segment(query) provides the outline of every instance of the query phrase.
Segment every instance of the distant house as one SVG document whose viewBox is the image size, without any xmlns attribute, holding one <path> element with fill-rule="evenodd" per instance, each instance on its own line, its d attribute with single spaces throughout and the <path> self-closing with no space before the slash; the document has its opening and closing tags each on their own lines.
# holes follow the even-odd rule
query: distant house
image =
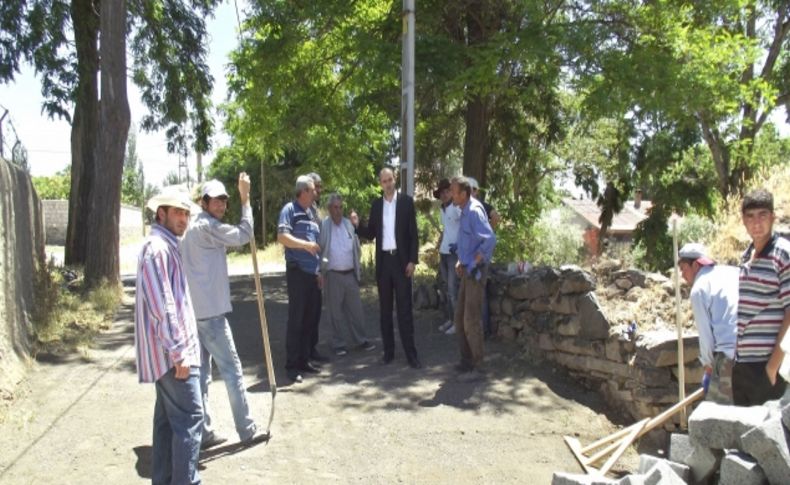
<svg viewBox="0 0 790 485">
<path fill-rule="evenodd" d="M 47 245 L 56 245 L 60 246 L 65 245 L 68 220 L 68 200 L 42 200 L 42 205 L 44 216 L 45 235 Z M 136 207 L 125 205 L 121 205 L 119 225 L 119 232 L 120 240 L 131 239 L 142 237 L 143 226 L 141 209 Z"/>
<path fill-rule="evenodd" d="M 579 200 L 571 198 L 565 198 L 562 203 L 570 209 L 574 215 L 569 222 L 582 232 L 588 254 L 593 255 L 598 254 L 601 209 L 594 200 L 584 199 Z M 633 233 L 639 223 L 647 218 L 652 205 L 651 201 L 641 200 L 641 194 L 637 193 L 636 199 L 626 201 L 622 211 L 614 215 L 611 225 L 608 230 L 607 235 L 610 241 L 616 245 L 623 246 L 629 246 L 632 240 Z"/>
</svg>

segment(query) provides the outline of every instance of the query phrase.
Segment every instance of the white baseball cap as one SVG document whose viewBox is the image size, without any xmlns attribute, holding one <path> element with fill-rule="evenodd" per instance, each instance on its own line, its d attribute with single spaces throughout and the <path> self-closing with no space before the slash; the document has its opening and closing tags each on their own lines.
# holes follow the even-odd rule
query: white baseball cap
<svg viewBox="0 0 790 485">
<path fill-rule="evenodd" d="M 228 197 L 224 184 L 216 179 L 212 179 L 204 183 L 201 193 L 201 197 L 207 196 L 211 198 L 222 197 Z"/>
<path fill-rule="evenodd" d="M 475 178 L 471 177 L 467 177 L 467 179 L 472 190 L 479 190 L 479 186 L 478 182 Z"/>
</svg>

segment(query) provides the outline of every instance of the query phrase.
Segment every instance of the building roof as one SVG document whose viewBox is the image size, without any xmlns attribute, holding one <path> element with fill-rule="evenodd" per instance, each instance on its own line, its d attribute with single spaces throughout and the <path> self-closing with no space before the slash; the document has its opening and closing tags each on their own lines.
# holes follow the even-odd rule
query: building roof
<svg viewBox="0 0 790 485">
<path fill-rule="evenodd" d="M 639 208 L 635 208 L 633 199 L 625 202 L 623 210 L 614 215 L 609 231 L 614 234 L 629 234 L 633 232 L 641 221 L 647 218 L 652 205 L 650 201 L 642 200 Z M 579 215 L 593 227 L 600 229 L 600 220 L 601 210 L 595 201 L 587 199 L 578 200 L 570 198 L 564 198 L 563 203 Z"/>
</svg>

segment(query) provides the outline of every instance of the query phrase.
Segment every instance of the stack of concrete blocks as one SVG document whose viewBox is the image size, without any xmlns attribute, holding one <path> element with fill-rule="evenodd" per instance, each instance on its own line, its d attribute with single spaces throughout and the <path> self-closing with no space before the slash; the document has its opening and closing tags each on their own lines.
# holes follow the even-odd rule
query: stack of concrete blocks
<svg viewBox="0 0 790 485">
<path fill-rule="evenodd" d="M 768 402 L 765 406 L 742 407 L 720 405 L 708 402 L 701 403 L 689 418 L 689 434 L 671 434 L 669 460 L 641 454 L 639 472 L 617 479 L 581 474 L 555 473 L 552 485 L 624 485 L 628 484 L 637 485 L 711 484 L 724 485 L 787 485 L 790 481 L 790 390 L 782 400 Z"/>
<path fill-rule="evenodd" d="M 695 483 L 703 483 L 718 471 L 720 485 L 775 484 L 786 484 L 790 482 L 790 392 L 781 400 L 771 401 L 762 406 L 742 407 L 719 405 L 707 402 L 702 403 L 689 418 L 689 436 L 682 438 L 673 436 L 673 442 L 688 441 L 679 446 L 682 451 L 674 452 L 670 449 L 671 457 L 688 464 L 691 468 Z M 713 461 L 698 458 L 712 456 L 722 459 Z"/>
<path fill-rule="evenodd" d="M 492 323 L 501 339 L 520 343 L 526 355 L 536 361 L 548 360 L 563 368 L 582 384 L 601 393 L 609 405 L 625 413 L 635 420 L 653 417 L 678 401 L 677 359 L 677 335 L 669 330 L 632 334 L 613 328 L 601 309 L 595 294 L 596 282 L 593 276 L 574 265 L 559 268 L 537 267 L 526 273 L 514 275 L 493 271 L 490 304 Z M 683 338 L 687 394 L 693 392 L 701 382 L 702 370 L 698 362 L 698 338 L 694 336 Z M 665 428 L 672 431 L 676 424 L 670 419 Z"/>
<path fill-rule="evenodd" d="M 641 455 L 639 472 L 616 479 L 586 474 L 573 474 L 558 472 L 553 475 L 552 485 L 686 485 L 689 481 L 691 476 L 690 467 L 647 455 Z"/>
</svg>

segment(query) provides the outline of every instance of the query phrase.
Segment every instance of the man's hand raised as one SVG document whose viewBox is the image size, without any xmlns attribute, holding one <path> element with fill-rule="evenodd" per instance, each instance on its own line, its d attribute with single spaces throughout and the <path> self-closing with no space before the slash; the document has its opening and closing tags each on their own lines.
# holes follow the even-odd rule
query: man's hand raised
<svg viewBox="0 0 790 485">
<path fill-rule="evenodd" d="M 250 178 L 246 172 L 242 172 L 239 174 L 238 187 L 240 196 L 240 200 L 242 205 L 247 205 L 249 202 L 249 197 L 251 186 Z"/>
</svg>

